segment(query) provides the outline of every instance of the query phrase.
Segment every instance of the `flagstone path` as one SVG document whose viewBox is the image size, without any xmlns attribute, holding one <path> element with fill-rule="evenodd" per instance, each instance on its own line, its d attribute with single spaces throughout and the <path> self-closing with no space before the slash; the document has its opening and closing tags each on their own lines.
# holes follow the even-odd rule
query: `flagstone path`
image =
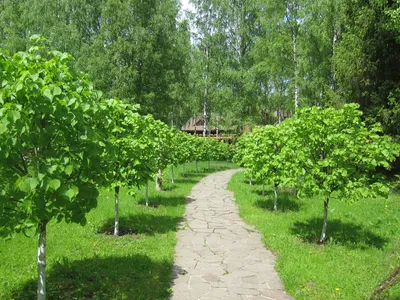
<svg viewBox="0 0 400 300">
<path fill-rule="evenodd" d="M 245 224 L 239 216 L 237 206 L 234 202 L 234 197 L 232 192 L 225 190 L 232 175 L 241 170 L 229 170 L 209 175 L 194 186 L 189 197 L 185 215 L 180 225 L 181 229 L 177 233 L 178 240 L 174 262 L 171 300 L 200 299 L 198 300 L 224 299 L 228 300 L 269 299 L 284 300 L 293 298 L 285 293 L 281 282 L 274 268 L 275 258 L 273 254 L 265 248 L 262 242 L 260 233 L 252 226 Z"/>
</svg>

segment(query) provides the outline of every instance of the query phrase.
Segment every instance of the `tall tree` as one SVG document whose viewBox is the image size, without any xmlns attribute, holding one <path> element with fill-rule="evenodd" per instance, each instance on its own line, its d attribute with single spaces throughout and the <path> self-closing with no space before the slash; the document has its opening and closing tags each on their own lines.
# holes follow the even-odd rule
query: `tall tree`
<svg viewBox="0 0 400 300">
<path fill-rule="evenodd" d="M 364 1 L 344 1 L 344 26 L 340 41 L 336 49 L 334 59 L 337 84 L 340 89 L 337 93 L 348 102 L 358 102 L 368 118 L 372 121 L 380 121 L 384 127 L 385 132 L 395 135 L 400 135 L 400 125 L 399 120 L 393 112 L 398 114 L 399 108 L 399 101 L 397 100 L 399 95 L 400 75 L 398 68 L 400 64 L 400 45 L 398 39 L 399 32 L 393 24 L 393 20 L 390 11 L 395 11 L 400 5 L 394 1 L 380 0 L 376 1 L 372 0 Z"/>
</svg>

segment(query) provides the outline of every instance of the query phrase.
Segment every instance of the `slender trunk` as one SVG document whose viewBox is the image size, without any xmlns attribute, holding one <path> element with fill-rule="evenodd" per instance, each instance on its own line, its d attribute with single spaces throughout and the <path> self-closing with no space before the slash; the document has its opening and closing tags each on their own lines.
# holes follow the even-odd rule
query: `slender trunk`
<svg viewBox="0 0 400 300">
<path fill-rule="evenodd" d="M 156 176 L 156 189 L 157 191 L 161 191 L 163 187 L 162 186 L 162 171 L 163 170 L 159 169 Z"/>
<path fill-rule="evenodd" d="M 252 177 L 250 177 L 249 180 L 249 184 L 252 185 Z"/>
<path fill-rule="evenodd" d="M 278 209 L 277 204 L 278 198 L 278 194 L 277 190 L 278 186 L 277 184 L 274 184 L 274 211 L 277 211 Z"/>
<path fill-rule="evenodd" d="M 282 102 L 283 84 L 281 84 L 280 95 L 280 100 L 278 114 L 278 124 L 281 124 L 282 120 Z"/>
<path fill-rule="evenodd" d="M 265 194 L 265 184 L 263 179 L 262 184 L 262 195 L 264 198 Z"/>
<path fill-rule="evenodd" d="M 148 182 L 146 182 L 145 198 L 145 200 L 146 205 L 147 207 L 149 203 L 148 199 L 149 201 L 148 193 L 149 189 Z"/>
<path fill-rule="evenodd" d="M 324 216 L 323 227 L 321 237 L 319 241 L 321 243 L 323 243 L 326 239 L 327 220 L 328 216 L 328 210 L 329 198 L 327 197 L 325 197 L 324 202 Z"/>
<path fill-rule="evenodd" d="M 120 188 L 121 187 L 117 186 L 115 188 L 115 219 L 114 232 L 114 236 L 118 236 L 119 234 L 119 192 Z"/>
<path fill-rule="evenodd" d="M 183 163 L 182 166 L 182 176 L 185 177 L 185 163 Z"/>
<path fill-rule="evenodd" d="M 39 233 L 38 240 L 38 258 L 37 262 L 38 270 L 38 278 L 37 295 L 37 299 L 40 300 L 45 300 L 46 298 L 46 231 L 47 221 L 40 221 L 38 228 Z"/>
<path fill-rule="evenodd" d="M 171 168 L 172 174 L 172 179 L 171 181 L 174 185 L 174 167 L 172 164 Z"/>
<path fill-rule="evenodd" d="M 208 81 L 208 65 L 209 53 L 208 48 L 209 47 L 205 46 L 204 50 L 206 58 L 206 71 L 204 76 L 205 82 L 204 94 L 203 113 L 203 137 L 207 136 L 206 135 L 207 125 L 207 111 L 208 93 L 208 85 L 207 87 Z"/>
<path fill-rule="evenodd" d="M 338 30 L 336 30 L 336 25 L 334 25 L 333 35 L 332 40 L 332 57 L 335 57 L 336 53 L 336 48 L 339 36 L 340 36 L 340 25 L 338 26 Z M 334 92 L 336 89 L 336 73 L 334 64 L 331 64 L 331 75 L 332 79 L 331 88 Z"/>
<path fill-rule="evenodd" d="M 196 162 L 196 173 L 198 173 L 198 161 L 196 160 L 195 164 Z"/>
<path fill-rule="evenodd" d="M 297 52 L 297 34 L 295 33 L 293 33 L 293 54 L 294 72 L 295 90 L 295 109 L 297 109 L 299 105 L 299 95 L 298 76 L 298 71 Z"/>
<path fill-rule="evenodd" d="M 210 159 L 208 162 L 208 169 L 210 170 L 211 169 L 210 164 Z"/>
<path fill-rule="evenodd" d="M 204 92 L 204 98 L 203 115 L 203 137 L 207 136 L 206 135 L 207 125 L 207 99 L 208 89 L 206 85 Z"/>
</svg>

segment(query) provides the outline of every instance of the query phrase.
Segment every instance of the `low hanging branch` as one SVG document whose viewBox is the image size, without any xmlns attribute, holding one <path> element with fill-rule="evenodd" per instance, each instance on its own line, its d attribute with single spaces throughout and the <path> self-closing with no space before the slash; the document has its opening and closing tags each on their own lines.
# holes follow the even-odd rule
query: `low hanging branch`
<svg viewBox="0 0 400 300">
<path fill-rule="evenodd" d="M 381 282 L 371 295 L 370 299 L 372 300 L 377 299 L 382 299 L 381 296 L 384 291 L 388 290 L 396 284 L 400 283 L 400 265 L 393 270 L 393 271 L 386 279 Z"/>
</svg>

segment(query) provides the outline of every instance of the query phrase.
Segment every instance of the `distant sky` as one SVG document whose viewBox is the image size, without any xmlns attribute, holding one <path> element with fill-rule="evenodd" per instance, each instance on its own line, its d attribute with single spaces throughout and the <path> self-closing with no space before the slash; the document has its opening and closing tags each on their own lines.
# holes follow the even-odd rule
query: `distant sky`
<svg viewBox="0 0 400 300">
<path fill-rule="evenodd" d="M 189 2 L 189 0 L 180 0 L 182 4 L 182 9 L 185 10 L 189 10 L 193 11 L 193 7 Z"/>
</svg>

